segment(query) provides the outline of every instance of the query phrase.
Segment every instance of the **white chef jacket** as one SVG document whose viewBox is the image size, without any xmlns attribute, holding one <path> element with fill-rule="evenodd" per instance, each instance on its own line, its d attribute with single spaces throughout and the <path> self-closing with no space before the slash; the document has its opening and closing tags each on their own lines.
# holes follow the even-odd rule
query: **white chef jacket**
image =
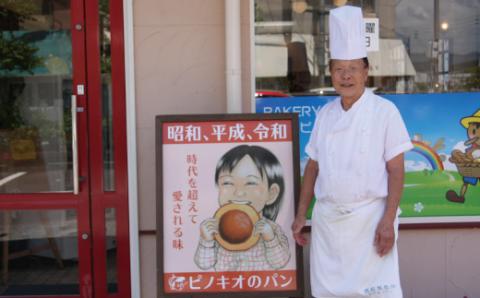
<svg viewBox="0 0 480 298">
<path fill-rule="evenodd" d="M 393 103 L 372 93 L 368 88 L 364 93 L 353 105 L 348 111 L 344 111 L 339 98 L 325 105 L 318 113 L 309 142 L 306 147 L 306 152 L 311 159 L 318 162 L 319 170 L 318 176 L 315 186 L 315 195 L 318 200 L 324 199 L 336 202 L 352 203 L 371 198 L 387 197 L 388 191 L 386 162 L 400 154 L 413 148 L 407 130 L 399 112 Z"/>
<path fill-rule="evenodd" d="M 368 88 L 348 111 L 344 111 L 339 98 L 323 107 L 319 112 L 306 151 L 310 158 L 318 162 L 319 171 L 315 185 L 315 194 L 317 199 L 312 218 L 311 277 L 312 294 L 317 298 L 330 297 L 368 297 L 397 298 L 402 297 L 398 266 L 398 257 L 396 244 L 388 255 L 381 257 L 375 252 L 374 241 L 376 227 L 384 213 L 388 191 L 388 177 L 386 162 L 413 147 L 400 114 L 394 104 L 374 94 Z M 395 223 L 396 232 L 398 227 L 398 219 Z"/>
</svg>

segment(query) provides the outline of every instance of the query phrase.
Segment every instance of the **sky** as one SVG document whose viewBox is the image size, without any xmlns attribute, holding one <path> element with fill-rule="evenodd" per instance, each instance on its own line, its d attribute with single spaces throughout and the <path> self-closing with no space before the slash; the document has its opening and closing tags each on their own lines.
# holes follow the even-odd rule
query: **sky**
<svg viewBox="0 0 480 298">
<path fill-rule="evenodd" d="M 450 39 L 453 45 L 455 54 L 465 54 L 473 52 L 477 49 L 480 44 L 480 5 L 480 0 L 439 0 L 440 22 L 449 22 L 449 29 L 445 32 L 441 32 L 441 37 Z M 412 52 L 417 53 L 424 53 L 428 41 L 433 39 L 434 0 L 396 0 L 396 31 L 402 36 L 409 37 Z"/>
</svg>

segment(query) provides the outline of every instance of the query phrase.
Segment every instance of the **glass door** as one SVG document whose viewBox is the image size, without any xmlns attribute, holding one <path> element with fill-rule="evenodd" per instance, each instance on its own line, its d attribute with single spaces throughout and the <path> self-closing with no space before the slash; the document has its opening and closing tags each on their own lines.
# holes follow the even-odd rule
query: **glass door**
<svg viewBox="0 0 480 298">
<path fill-rule="evenodd" d="M 123 1 L 109 0 L 25 0 L 21 1 L 0 1 L 0 296 L 37 295 L 49 296 L 64 295 L 86 297 L 130 297 L 128 216 L 125 90 L 123 40 Z"/>
<path fill-rule="evenodd" d="M 90 0 L 85 2 L 86 7 L 87 55 L 88 99 L 89 155 L 91 212 L 92 232 L 94 236 L 92 249 L 94 258 L 93 267 L 94 293 L 96 297 L 130 297 L 130 263 L 129 241 L 128 194 L 125 90 L 123 35 L 123 10 L 122 1 L 112 0 Z"/>
<path fill-rule="evenodd" d="M 87 112 L 85 89 L 85 56 L 84 3 L 78 0 L 25 0 L 25 1 L 0 1 L 0 296 L 35 295 L 69 295 L 91 297 L 92 291 L 90 201 L 90 191 L 88 175 Z"/>
</svg>

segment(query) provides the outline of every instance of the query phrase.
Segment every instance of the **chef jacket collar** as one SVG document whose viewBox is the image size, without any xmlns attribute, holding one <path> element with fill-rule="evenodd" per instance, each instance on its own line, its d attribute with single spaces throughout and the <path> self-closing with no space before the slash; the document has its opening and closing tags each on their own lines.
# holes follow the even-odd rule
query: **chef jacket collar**
<svg viewBox="0 0 480 298">
<path fill-rule="evenodd" d="M 335 109 L 337 112 L 336 114 L 340 116 L 335 123 L 334 122 L 332 133 L 347 129 L 349 128 L 353 121 L 353 118 L 358 110 L 365 106 L 372 92 L 368 89 L 366 87 L 362 95 L 352 106 L 349 110 L 345 111 L 342 106 L 341 101 L 341 97 L 338 97 L 335 104 Z"/>
<path fill-rule="evenodd" d="M 363 93 L 359 99 L 353 103 L 353 104 L 346 112 L 343 108 L 341 102 L 341 97 L 339 97 L 338 103 L 338 107 L 343 113 L 348 114 L 355 114 L 355 111 L 359 109 L 362 105 L 363 106 L 368 99 L 371 92 L 372 91 L 367 88 L 365 88 Z"/>
</svg>

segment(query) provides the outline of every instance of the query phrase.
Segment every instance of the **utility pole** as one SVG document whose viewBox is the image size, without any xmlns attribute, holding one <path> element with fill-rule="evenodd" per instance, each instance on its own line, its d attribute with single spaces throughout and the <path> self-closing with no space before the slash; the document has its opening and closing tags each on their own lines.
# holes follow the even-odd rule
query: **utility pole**
<svg viewBox="0 0 480 298">
<path fill-rule="evenodd" d="M 439 66 L 438 68 L 439 60 L 439 26 L 440 28 L 439 19 L 439 0 L 434 0 L 434 22 L 433 26 L 434 32 L 432 47 L 432 67 L 431 65 L 432 73 L 432 90 L 435 90 L 439 83 Z"/>
<path fill-rule="evenodd" d="M 436 42 L 439 38 L 439 30 L 440 26 L 439 17 L 439 0 L 434 0 L 434 40 L 436 40 Z"/>
<path fill-rule="evenodd" d="M 479 45 L 479 41 L 480 37 L 479 36 L 480 32 L 479 31 L 479 27 L 480 21 L 478 11 L 477 12 L 475 19 L 475 38 L 476 36 L 475 43 L 475 49 L 477 61 L 477 66 L 480 67 L 480 60 Z"/>
<path fill-rule="evenodd" d="M 318 77 L 317 86 L 321 87 L 325 87 L 326 61 L 327 45 L 326 19 L 327 13 L 326 11 L 325 0 L 318 0 L 318 10 L 313 12 L 313 22 L 314 30 L 313 32 L 315 40 L 315 54 L 316 62 L 315 64 L 318 70 Z"/>
</svg>

